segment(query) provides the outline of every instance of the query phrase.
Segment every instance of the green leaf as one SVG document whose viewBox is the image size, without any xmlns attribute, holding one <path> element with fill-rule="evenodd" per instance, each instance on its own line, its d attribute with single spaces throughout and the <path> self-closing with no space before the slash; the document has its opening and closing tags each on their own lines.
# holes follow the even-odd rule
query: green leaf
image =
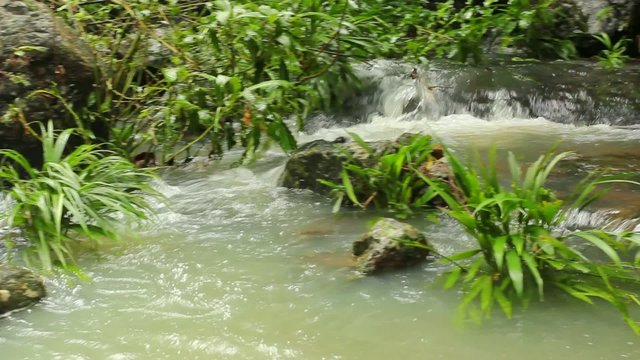
<svg viewBox="0 0 640 360">
<path fill-rule="evenodd" d="M 474 250 L 470 250 L 458 253 L 448 257 L 444 260 L 451 261 L 457 261 L 466 259 L 474 256 L 482 251 L 481 249 L 472 249 Z"/>
<path fill-rule="evenodd" d="M 455 285 L 458 281 L 462 273 L 462 268 L 458 267 L 455 267 L 449 272 L 445 282 L 444 287 L 445 289 L 449 289 Z"/>
<path fill-rule="evenodd" d="M 482 277 L 481 285 L 482 289 L 480 295 L 481 304 L 480 305 L 481 310 L 486 314 L 489 314 L 490 312 L 493 301 L 493 282 L 491 276 L 486 275 Z"/>
<path fill-rule="evenodd" d="M 341 176 L 347 197 L 355 204 L 361 207 L 363 207 L 363 206 L 358 200 L 355 194 L 354 189 L 348 174 L 346 170 L 344 168 L 341 172 Z"/>
<path fill-rule="evenodd" d="M 541 301 L 544 299 L 544 282 L 542 277 L 539 271 L 538 266 L 534 257 L 530 253 L 526 252 L 522 254 L 522 258 L 529 269 L 535 280 L 538 290 L 539 297 Z"/>
<path fill-rule="evenodd" d="M 492 246 L 495 261 L 496 265 L 498 271 L 502 271 L 502 267 L 504 258 L 505 247 L 508 237 L 506 236 L 500 236 L 493 239 Z"/>
<path fill-rule="evenodd" d="M 592 244 L 598 248 L 610 258 L 614 263 L 619 264 L 621 260 L 617 252 L 601 238 L 597 236 L 592 232 L 588 231 L 579 232 L 573 233 L 573 235 L 581 238 L 587 241 Z"/>
<path fill-rule="evenodd" d="M 523 286 L 524 288 L 523 279 L 523 275 L 521 263 L 521 259 L 515 251 L 512 250 L 506 253 L 506 258 L 508 270 L 509 275 L 513 283 L 514 288 L 518 297 L 522 298 L 523 294 Z"/>
<path fill-rule="evenodd" d="M 178 81 L 178 75 L 180 68 L 175 67 L 173 68 L 166 68 L 162 69 L 162 73 L 164 77 L 166 82 L 170 84 L 175 82 Z"/>
<path fill-rule="evenodd" d="M 510 171 L 512 178 L 512 185 L 516 186 L 520 184 L 522 173 L 520 166 L 515 158 L 515 155 L 510 151 L 508 154 L 508 162 Z"/>
<path fill-rule="evenodd" d="M 338 213 L 341 207 L 344 197 L 345 193 L 343 192 L 339 192 L 337 196 L 334 204 L 332 208 L 332 213 Z"/>
<path fill-rule="evenodd" d="M 512 317 L 513 307 L 510 300 L 506 297 L 501 287 L 494 287 L 493 292 L 493 294 L 494 298 L 504 313 L 507 318 L 511 318 Z"/>
<path fill-rule="evenodd" d="M 468 267 L 466 277 L 465 275 L 464 281 L 467 282 L 474 281 L 475 278 L 476 280 L 476 275 L 477 275 L 483 265 L 485 264 L 484 259 L 480 258 L 476 260 Z"/>
<path fill-rule="evenodd" d="M 374 151 L 372 147 L 357 134 L 352 132 L 347 132 L 348 135 L 363 149 L 370 155 L 372 156 L 374 155 Z"/>
<path fill-rule="evenodd" d="M 510 238 L 511 242 L 514 246 L 518 255 L 521 255 L 523 252 L 525 243 L 523 237 L 520 235 L 512 235 Z"/>
</svg>

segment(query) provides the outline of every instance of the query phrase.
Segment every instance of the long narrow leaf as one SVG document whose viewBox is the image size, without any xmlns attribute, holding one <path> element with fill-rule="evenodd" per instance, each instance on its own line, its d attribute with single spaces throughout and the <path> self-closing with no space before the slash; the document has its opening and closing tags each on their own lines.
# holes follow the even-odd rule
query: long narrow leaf
<svg viewBox="0 0 640 360">
<path fill-rule="evenodd" d="M 515 251 L 512 250 L 506 253 L 506 261 L 509 275 L 513 283 L 514 288 L 518 297 L 522 298 L 523 294 L 524 285 L 522 268 L 521 263 L 521 259 Z"/>
</svg>

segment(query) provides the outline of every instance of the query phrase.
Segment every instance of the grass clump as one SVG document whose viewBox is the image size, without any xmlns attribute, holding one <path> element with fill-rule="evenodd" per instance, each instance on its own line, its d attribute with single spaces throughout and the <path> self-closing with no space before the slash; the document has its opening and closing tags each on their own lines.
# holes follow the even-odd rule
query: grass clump
<svg viewBox="0 0 640 360">
<path fill-rule="evenodd" d="M 50 271 L 56 266 L 71 270 L 75 268 L 74 247 L 80 243 L 97 246 L 105 241 L 114 241 L 120 239 L 118 225 L 121 221 L 122 216 L 145 220 L 152 209 L 145 196 L 158 194 L 148 185 L 152 174 L 136 168 L 131 162 L 109 151 L 101 149 L 98 145 L 81 145 L 66 153 L 68 143 L 76 130 L 68 129 L 56 134 L 51 121 L 46 128 L 42 127 L 42 145 L 43 165 L 39 168 L 34 167 L 24 156 L 13 150 L 5 149 L 0 151 L 5 163 L 0 168 L 0 183 L 10 186 L 3 191 L 12 205 L 3 216 L 8 226 L 20 228 L 28 244 L 23 252 L 26 264 Z M 11 247 L 15 245 L 15 240 L 8 239 L 6 244 Z"/>
<path fill-rule="evenodd" d="M 342 184 L 338 184 L 323 180 L 319 181 L 330 188 L 337 199 L 333 210 L 337 211 L 346 198 L 351 203 L 361 208 L 371 207 L 388 209 L 395 213 L 397 217 L 406 217 L 418 210 L 432 207 L 431 203 L 437 195 L 412 169 L 419 169 L 424 173 L 428 173 L 437 163 L 441 156 L 441 148 L 434 142 L 430 136 L 414 135 L 410 138 L 397 140 L 395 146 L 382 151 L 367 143 L 354 133 L 348 133 L 366 154 L 366 162 L 347 152 L 349 159 L 343 166 L 341 173 Z"/>
<path fill-rule="evenodd" d="M 640 244 L 640 233 L 628 232 L 614 233 L 596 229 L 571 231 L 560 231 L 567 209 L 582 209 L 605 193 L 598 190 L 598 185 L 616 182 L 640 183 L 619 179 L 584 180 L 569 205 L 544 185 L 556 164 L 572 155 L 565 152 L 557 155 L 547 154 L 540 157 L 524 171 L 511 152 L 508 158 L 511 180 L 510 188 L 502 186 L 498 180 L 494 152 L 489 158 L 489 165 L 481 170 L 464 165 L 449 152 L 447 156 L 454 176 L 455 188 L 422 176 L 447 203 L 446 213 L 456 220 L 475 241 L 475 247 L 449 257 L 458 265 L 450 271 L 445 283 L 446 289 L 460 283 L 466 291 L 460 306 L 461 312 L 479 320 L 488 317 L 496 303 L 508 318 L 512 316 L 514 303 L 527 304 L 534 298 L 544 300 L 544 294 L 552 288 L 566 293 L 585 302 L 592 303 L 598 298 L 615 306 L 620 312 L 625 322 L 640 336 L 640 326 L 631 316 L 629 306 L 640 306 L 638 268 L 640 253 L 636 253 L 635 260 L 625 261 Z"/>
</svg>

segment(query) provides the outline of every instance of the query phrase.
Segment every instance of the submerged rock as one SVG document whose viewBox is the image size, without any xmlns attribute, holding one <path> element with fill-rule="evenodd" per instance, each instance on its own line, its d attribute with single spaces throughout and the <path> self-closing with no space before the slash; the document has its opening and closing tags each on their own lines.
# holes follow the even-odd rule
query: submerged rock
<svg viewBox="0 0 640 360">
<path fill-rule="evenodd" d="M 0 314 L 30 306 L 36 303 L 46 296 L 45 286 L 42 278 L 29 270 L 22 268 L 4 264 L 0 264 Z"/>
<path fill-rule="evenodd" d="M 426 246 L 430 246 L 424 235 L 417 229 L 411 225 L 390 218 L 386 218 L 379 221 L 360 239 L 353 243 L 353 255 L 356 256 L 356 269 L 361 273 L 367 275 L 372 275 L 380 272 L 408 267 L 419 263 L 425 260 L 430 253 L 430 251 L 424 248 L 411 245 L 410 242 L 414 242 Z"/>
</svg>

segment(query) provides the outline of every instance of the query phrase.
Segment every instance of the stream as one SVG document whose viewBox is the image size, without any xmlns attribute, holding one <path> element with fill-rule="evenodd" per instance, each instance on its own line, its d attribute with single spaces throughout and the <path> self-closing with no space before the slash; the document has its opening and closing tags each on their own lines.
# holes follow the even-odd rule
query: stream
<svg viewBox="0 0 640 360">
<path fill-rule="evenodd" d="M 86 256 L 80 260 L 92 282 L 75 282 L 63 276 L 48 279 L 49 295 L 39 306 L 0 318 L 0 360 L 106 359 L 448 359 L 640 359 L 640 341 L 608 304 L 592 305 L 553 295 L 506 320 L 499 312 L 479 325 L 469 321 L 455 321 L 460 293 L 443 290 L 439 277 L 448 266 L 429 264 L 370 278 L 358 278 L 351 268 L 350 245 L 379 213 L 348 210 L 333 215 L 331 200 L 308 192 L 276 186 L 287 156 L 274 148 L 250 166 L 229 168 L 242 152 L 234 149 L 221 161 L 198 160 L 184 167 L 165 171 L 155 185 L 169 200 L 157 203 L 157 214 L 153 222 L 139 227 L 128 243 L 106 250 L 100 257 Z M 321 139 L 330 140 L 354 131 L 367 140 L 393 139 L 406 132 L 425 132 L 463 155 L 495 146 L 500 154 L 511 151 L 528 163 L 554 146 L 577 153 L 571 159 L 560 164 L 551 185 L 561 193 L 570 191 L 583 176 L 603 167 L 618 172 L 640 173 L 640 66 L 634 65 L 614 74 L 604 72 L 587 63 L 511 63 L 481 69 L 440 63 L 419 69 L 418 79 L 409 76 L 413 66 L 383 61 L 361 67 L 361 76 L 368 88 L 353 97 L 350 111 L 337 114 L 316 114 L 297 136 L 300 143 Z M 588 211 L 572 213 L 566 227 L 602 227 L 612 230 L 640 230 L 640 188 L 619 187 Z M 438 249 L 447 254 L 469 247 L 473 242 L 451 221 L 443 217 L 437 225 L 418 218 L 409 221 L 421 229 Z"/>
</svg>

